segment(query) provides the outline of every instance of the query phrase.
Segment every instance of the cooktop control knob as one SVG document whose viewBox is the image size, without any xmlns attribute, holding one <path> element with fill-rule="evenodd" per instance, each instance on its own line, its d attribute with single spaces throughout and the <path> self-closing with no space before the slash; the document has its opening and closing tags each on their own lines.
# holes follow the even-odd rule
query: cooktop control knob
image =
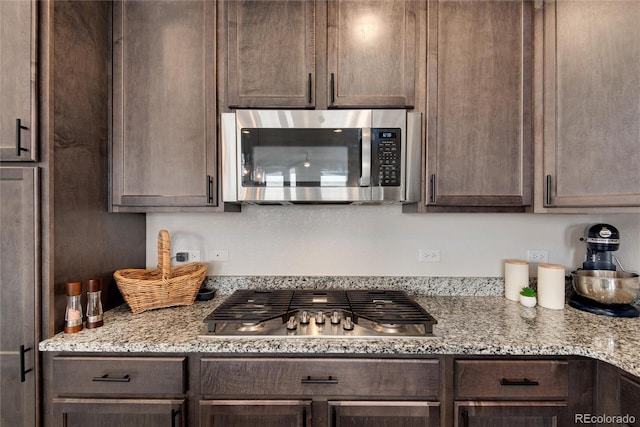
<svg viewBox="0 0 640 427">
<path fill-rule="evenodd" d="M 316 319 L 315 323 L 321 325 L 325 323 L 325 319 L 324 314 L 322 311 L 318 311 L 318 312 L 316 315 Z"/>
<path fill-rule="evenodd" d="M 303 325 L 309 324 L 310 320 L 310 318 L 309 313 L 305 310 L 304 312 L 303 310 L 300 316 L 300 324 L 305 324 Z"/>
<path fill-rule="evenodd" d="M 350 331 L 354 329 L 354 324 L 351 318 L 352 317 L 346 317 L 346 318 L 343 323 L 343 329 L 347 331 Z"/>
<path fill-rule="evenodd" d="M 297 322 L 294 316 L 291 316 L 288 321 L 286 325 L 287 330 L 291 330 L 290 331 L 298 329 L 297 328 Z"/>
<path fill-rule="evenodd" d="M 338 311 L 333 311 L 332 315 L 331 316 L 331 324 L 335 325 L 340 324 L 341 319 L 340 315 Z"/>
</svg>

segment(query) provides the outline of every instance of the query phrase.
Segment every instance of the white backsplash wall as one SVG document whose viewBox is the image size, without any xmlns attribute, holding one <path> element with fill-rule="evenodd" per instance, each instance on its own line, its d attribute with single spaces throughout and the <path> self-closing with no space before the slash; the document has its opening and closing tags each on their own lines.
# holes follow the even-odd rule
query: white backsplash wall
<svg viewBox="0 0 640 427">
<path fill-rule="evenodd" d="M 157 263 L 157 231 L 165 228 L 171 233 L 172 255 L 181 250 L 199 250 L 202 261 L 209 262 L 208 275 L 242 276 L 253 275 L 352 276 L 435 276 L 458 277 L 495 277 L 503 275 L 503 261 L 510 258 L 526 259 L 528 250 L 547 250 L 550 263 L 563 264 L 568 272 L 582 264 L 586 246 L 579 240 L 588 225 L 600 222 L 610 223 L 618 228 L 621 234 L 621 249 L 616 253 L 627 270 L 640 271 L 640 215 L 472 214 L 402 214 L 400 206 L 243 206 L 242 213 L 206 214 L 177 213 L 173 214 L 147 214 L 147 266 L 152 269 Z M 440 262 L 419 262 L 419 249 L 440 250 Z M 213 250 L 228 250 L 228 262 L 211 262 Z M 532 275 L 536 275 L 536 268 L 532 265 Z"/>
</svg>

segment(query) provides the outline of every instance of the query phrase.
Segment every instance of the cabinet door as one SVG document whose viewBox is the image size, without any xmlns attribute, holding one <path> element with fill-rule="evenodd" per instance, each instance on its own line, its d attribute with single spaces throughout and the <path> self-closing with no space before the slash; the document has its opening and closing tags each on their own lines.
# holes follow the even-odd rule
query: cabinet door
<svg viewBox="0 0 640 427">
<path fill-rule="evenodd" d="M 415 101 L 415 84 L 417 73 L 417 58 L 420 2 L 409 0 L 392 1 L 384 0 L 337 0 L 328 2 L 327 59 L 327 82 L 329 106 L 338 107 L 412 107 Z"/>
<path fill-rule="evenodd" d="M 37 141 L 36 92 L 36 62 L 37 2 L 29 0 L 19 0 L 15 1 L 0 1 L 0 161 L 32 161 L 37 160 L 36 145 Z"/>
<path fill-rule="evenodd" d="M 185 405 L 185 400 L 137 399 L 53 399 L 53 427 L 115 426 L 122 427 L 152 427 L 161 426 L 182 427 L 186 426 Z"/>
<path fill-rule="evenodd" d="M 216 205 L 216 172 L 215 59 L 215 4 L 207 1 L 118 1 L 113 3 L 113 106 L 111 199 L 112 209 L 116 211 L 137 206 L 141 212 L 154 207 L 199 207 Z"/>
<path fill-rule="evenodd" d="M 314 90 L 315 84 L 315 57 L 314 0 L 292 1 L 273 0 L 275 1 L 230 1 L 220 2 L 226 17 L 226 58 L 222 58 L 226 66 L 227 106 L 232 108 L 241 107 L 271 107 L 296 108 L 313 106 L 315 102 Z"/>
<path fill-rule="evenodd" d="M 38 168 L 26 168 L 0 167 L 0 193 L 2 197 L 0 204 L 0 310 L 2 317 L 0 324 L 0 409 L 3 425 L 22 426 L 35 426 L 36 394 L 35 365 L 37 359 L 36 320 L 35 296 L 39 288 L 36 281 L 37 263 L 37 228 L 39 219 L 37 214 L 38 186 Z"/>
<path fill-rule="evenodd" d="M 640 1 L 561 1 L 546 3 L 544 14 L 544 100 L 544 167 L 545 207 L 579 207 L 640 206 L 640 69 Z"/>
<path fill-rule="evenodd" d="M 455 417 L 454 426 L 459 427 L 559 427 L 569 425 L 568 420 L 567 407 L 565 402 L 536 402 L 532 401 L 522 402 L 507 402 L 484 401 L 480 402 L 455 402 Z"/>
<path fill-rule="evenodd" d="M 205 400 L 200 402 L 200 426 L 205 427 L 292 427 L 311 426 L 311 401 L 303 400 Z"/>
<path fill-rule="evenodd" d="M 626 416 L 626 418 L 622 420 L 625 426 L 631 426 L 633 427 L 640 426 L 640 384 L 628 378 L 621 376 L 620 379 L 620 409 L 619 414 L 622 416 Z"/>
<path fill-rule="evenodd" d="M 350 426 L 367 427 L 384 427 L 388 426 L 401 427 L 434 427 L 439 426 L 439 403 L 433 402 L 408 401 L 404 402 L 380 401 L 330 401 L 329 405 L 331 421 L 330 427 Z"/>
<path fill-rule="evenodd" d="M 487 207 L 509 208 L 520 210 L 532 205 L 532 4 L 528 1 L 462 1 L 429 1 L 429 28 L 427 102 L 427 185 L 427 206 Z"/>
</svg>

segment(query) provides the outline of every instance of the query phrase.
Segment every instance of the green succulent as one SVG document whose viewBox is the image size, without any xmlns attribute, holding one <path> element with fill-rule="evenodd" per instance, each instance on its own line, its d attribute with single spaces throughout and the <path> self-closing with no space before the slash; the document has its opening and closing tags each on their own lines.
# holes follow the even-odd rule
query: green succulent
<svg viewBox="0 0 640 427">
<path fill-rule="evenodd" d="M 536 297 L 537 295 L 536 291 L 530 287 L 525 287 L 520 291 L 520 295 L 528 297 Z"/>
</svg>

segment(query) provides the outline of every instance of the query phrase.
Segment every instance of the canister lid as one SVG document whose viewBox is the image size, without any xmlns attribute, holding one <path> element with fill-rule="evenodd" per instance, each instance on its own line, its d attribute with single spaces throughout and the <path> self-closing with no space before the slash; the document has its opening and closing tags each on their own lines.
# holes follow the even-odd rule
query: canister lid
<svg viewBox="0 0 640 427">
<path fill-rule="evenodd" d="M 87 283 L 87 291 L 90 292 L 96 292 L 101 290 L 101 279 L 89 279 Z"/>
<path fill-rule="evenodd" d="M 524 260 L 514 259 L 509 259 L 505 260 L 506 265 L 507 264 L 523 265 L 527 265 L 529 264 L 528 262 Z"/>
<path fill-rule="evenodd" d="M 554 269 L 565 269 L 564 265 L 554 264 L 548 264 L 544 263 L 546 264 L 539 264 L 539 268 Z"/>
<path fill-rule="evenodd" d="M 74 296 L 81 295 L 82 291 L 82 282 L 67 282 L 65 287 L 66 291 L 67 296 Z"/>
</svg>

